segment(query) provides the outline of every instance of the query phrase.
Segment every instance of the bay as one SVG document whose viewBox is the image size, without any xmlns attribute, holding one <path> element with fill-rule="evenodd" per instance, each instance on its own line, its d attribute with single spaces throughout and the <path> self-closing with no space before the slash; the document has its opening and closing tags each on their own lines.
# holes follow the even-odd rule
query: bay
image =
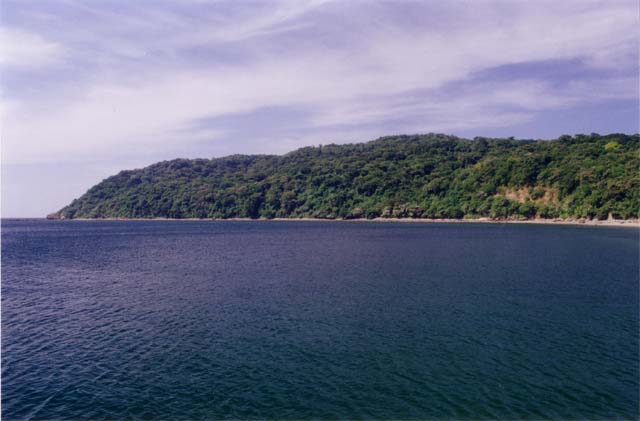
<svg viewBox="0 0 640 421">
<path fill-rule="evenodd" d="M 639 232 L 636 228 L 496 224 L 309 222 L 87 221 L 2 220 L 2 413 L 4 419 L 140 419 L 259 419 L 358 418 L 381 419 L 470 418 L 638 418 Z"/>
</svg>

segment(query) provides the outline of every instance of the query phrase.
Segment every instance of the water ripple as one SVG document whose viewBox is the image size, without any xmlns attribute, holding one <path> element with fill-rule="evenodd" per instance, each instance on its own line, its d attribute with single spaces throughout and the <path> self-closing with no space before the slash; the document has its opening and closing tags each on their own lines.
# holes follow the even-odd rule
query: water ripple
<svg viewBox="0 0 640 421">
<path fill-rule="evenodd" d="M 636 230 L 603 228 L 427 224 L 222 223 L 2 221 L 2 408 L 5 419 L 197 419 L 326 419 L 349 418 L 394 419 L 638 419 L 638 246 Z"/>
</svg>

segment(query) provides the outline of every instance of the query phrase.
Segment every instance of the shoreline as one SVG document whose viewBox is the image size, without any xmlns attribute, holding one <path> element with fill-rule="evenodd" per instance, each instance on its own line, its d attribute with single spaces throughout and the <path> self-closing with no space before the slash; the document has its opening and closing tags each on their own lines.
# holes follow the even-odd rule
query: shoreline
<svg viewBox="0 0 640 421">
<path fill-rule="evenodd" d="M 395 222 L 400 223 L 451 223 L 472 224 L 476 223 L 495 224 L 526 224 L 549 225 L 605 226 L 614 227 L 633 227 L 640 228 L 640 220 L 617 220 L 613 219 L 601 220 L 576 219 L 572 218 L 566 219 L 557 218 L 551 219 L 524 219 L 526 220 L 481 218 L 469 219 L 447 219 L 417 218 L 385 218 L 379 217 L 371 219 L 362 218 L 346 219 L 299 218 L 259 218 L 255 219 L 247 218 L 132 218 L 84 218 L 62 219 L 52 219 L 59 221 L 155 221 L 177 221 L 218 222 L 222 221 L 265 222 L 273 221 L 278 222 L 360 222 L 391 223 Z"/>
</svg>

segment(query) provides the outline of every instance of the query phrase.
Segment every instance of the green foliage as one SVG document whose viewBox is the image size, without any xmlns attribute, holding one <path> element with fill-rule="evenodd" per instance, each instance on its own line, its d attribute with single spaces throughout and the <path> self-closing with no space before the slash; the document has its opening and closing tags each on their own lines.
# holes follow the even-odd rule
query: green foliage
<svg viewBox="0 0 640 421">
<path fill-rule="evenodd" d="M 250 156 L 238 155 L 215 159 L 176 160 L 161 162 L 142 169 L 121 172 L 100 183 L 57 213 L 66 218 L 150 218 L 155 217 L 178 218 L 272 218 L 276 217 L 355 218 L 396 217 L 425 218 L 535 218 L 576 217 L 605 219 L 610 214 L 617 218 L 637 218 L 640 210 L 640 136 L 619 134 L 563 136 L 556 141 L 526 141 L 480 138 L 469 140 L 429 133 L 425 135 L 388 137 L 367 143 L 303 148 L 282 156 Z"/>
</svg>

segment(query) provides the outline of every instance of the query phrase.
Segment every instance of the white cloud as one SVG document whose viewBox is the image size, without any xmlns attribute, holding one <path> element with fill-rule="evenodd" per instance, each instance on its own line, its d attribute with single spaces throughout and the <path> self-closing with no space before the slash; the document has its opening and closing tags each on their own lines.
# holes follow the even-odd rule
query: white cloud
<svg viewBox="0 0 640 421">
<path fill-rule="evenodd" d="M 208 45 L 220 43 L 235 42 L 266 35 L 271 35 L 302 27 L 302 23 L 293 21 L 298 18 L 331 1 L 331 0 L 285 0 L 277 2 L 247 3 L 253 8 L 260 6 L 260 12 L 241 16 L 239 21 L 230 19 L 215 19 L 215 26 L 206 26 L 190 31 L 170 42 L 177 47 L 183 46 Z"/>
<path fill-rule="evenodd" d="M 37 34 L 27 32 L 16 29 L 4 28 L 0 28 L 0 66 L 8 66 L 20 68 L 33 68 L 54 63 L 61 59 L 64 52 L 64 47 L 45 39 Z"/>
</svg>

